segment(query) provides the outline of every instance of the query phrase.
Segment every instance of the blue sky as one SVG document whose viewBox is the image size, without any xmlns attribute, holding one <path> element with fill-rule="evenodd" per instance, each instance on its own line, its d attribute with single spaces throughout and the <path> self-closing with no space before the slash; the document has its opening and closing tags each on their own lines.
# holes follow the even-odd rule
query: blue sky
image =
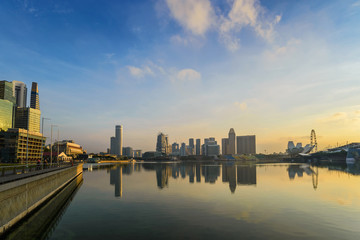
<svg viewBox="0 0 360 240">
<path fill-rule="evenodd" d="M 51 118 L 53 124 L 59 125 L 62 138 L 73 139 L 90 151 L 105 151 L 114 133 L 115 124 L 123 124 L 125 146 L 131 146 L 137 149 L 151 150 L 155 148 L 156 134 L 160 131 L 167 133 L 171 141 L 184 142 L 189 138 L 216 137 L 219 142 L 227 135 L 229 128 L 234 127 L 237 135 L 257 134 L 257 152 L 284 151 L 288 140 L 309 142 L 310 132 L 314 127 L 319 137 L 319 147 L 324 147 L 358 140 L 358 133 L 360 129 L 360 44 L 360 1 L 294 1 L 212 0 L 92 1 L 33 1 L 7 0 L 0 3 L 0 79 L 24 81 L 29 87 L 33 80 L 39 83 L 41 109 L 43 116 Z M 49 137 L 49 127 L 45 126 L 45 134 Z"/>
</svg>

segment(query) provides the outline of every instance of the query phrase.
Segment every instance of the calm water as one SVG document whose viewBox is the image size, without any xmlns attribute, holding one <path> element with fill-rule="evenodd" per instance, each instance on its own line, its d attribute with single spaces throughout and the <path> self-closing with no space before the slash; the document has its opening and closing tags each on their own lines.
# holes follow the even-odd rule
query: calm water
<svg viewBox="0 0 360 240">
<path fill-rule="evenodd" d="M 346 168 L 338 170 L 334 167 L 315 167 L 307 165 L 272 164 L 268 165 L 215 164 L 164 163 L 136 163 L 83 173 L 83 183 L 49 235 L 49 239 L 211 239 L 360 239 L 360 176 L 357 168 Z"/>
</svg>

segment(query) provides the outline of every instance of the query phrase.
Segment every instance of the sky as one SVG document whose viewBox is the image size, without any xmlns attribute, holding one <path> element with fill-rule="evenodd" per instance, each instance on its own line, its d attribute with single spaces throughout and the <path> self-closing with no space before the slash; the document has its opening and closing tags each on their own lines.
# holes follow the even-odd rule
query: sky
<svg viewBox="0 0 360 240">
<path fill-rule="evenodd" d="M 72 139 L 90 152 L 106 151 L 110 144 L 110 137 L 115 135 L 115 124 L 123 125 L 124 145 L 145 151 L 155 150 L 156 136 L 160 131 L 169 135 L 170 142 L 188 142 L 188 138 L 200 138 L 215 137 L 219 143 L 227 135 L 230 128 L 234 128 L 237 135 L 256 135 L 258 153 L 284 152 L 289 140 L 306 144 L 310 142 L 310 133 L 312 129 L 316 131 L 319 149 L 359 140 L 360 120 L 360 0 L 337 1 L 237 0 L 133 0 L 129 1 L 69 0 L 7 0 L 0 3 L 0 79 L 9 81 L 16 80 L 25 82 L 30 90 L 32 80 L 38 83 L 42 116 L 52 119 L 44 124 L 44 134 L 50 138 L 50 124 L 59 125 L 60 139 Z"/>
</svg>

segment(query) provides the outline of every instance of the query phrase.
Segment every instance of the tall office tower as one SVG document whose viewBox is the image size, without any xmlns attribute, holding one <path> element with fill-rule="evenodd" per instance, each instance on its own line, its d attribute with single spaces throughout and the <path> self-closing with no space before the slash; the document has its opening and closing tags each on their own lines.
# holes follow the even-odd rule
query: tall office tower
<svg viewBox="0 0 360 240">
<path fill-rule="evenodd" d="M 120 155 L 122 155 L 123 143 L 123 129 L 122 125 L 116 125 L 115 133 L 116 143 L 115 154 Z"/>
<path fill-rule="evenodd" d="M 229 139 L 227 138 L 223 138 L 222 141 L 222 155 L 227 155 L 230 153 L 229 146 L 230 148 L 229 143 Z"/>
<path fill-rule="evenodd" d="M 194 155 L 195 147 L 194 143 L 194 139 L 192 138 L 190 138 L 189 141 L 189 155 Z"/>
<path fill-rule="evenodd" d="M 196 139 L 196 155 L 201 155 L 201 139 Z"/>
<path fill-rule="evenodd" d="M 111 137 L 110 140 L 110 154 L 117 154 L 116 151 L 116 139 L 115 137 Z"/>
<path fill-rule="evenodd" d="M 32 82 L 31 96 L 30 101 L 30 108 L 36 109 L 40 110 L 39 97 L 38 84 L 36 82 Z"/>
<path fill-rule="evenodd" d="M 3 80 L 1 81 L 0 82 L 0 99 L 9 101 L 10 102 L 14 104 L 16 104 L 16 101 L 13 89 L 13 83 L 11 82 L 5 81 L 7 80 Z"/>
<path fill-rule="evenodd" d="M 233 128 L 231 128 L 228 134 L 229 151 L 228 154 L 235 154 L 236 152 L 236 147 L 235 143 L 236 139 L 236 135 L 235 132 Z"/>
<path fill-rule="evenodd" d="M 163 154 L 168 154 L 168 145 L 169 147 L 168 140 L 168 136 L 162 133 L 159 133 L 157 137 L 156 152 L 159 152 Z"/>
<path fill-rule="evenodd" d="M 172 154 L 175 155 L 180 155 L 180 153 L 179 144 L 177 143 L 173 143 L 172 146 Z"/>
<path fill-rule="evenodd" d="M 237 154 L 256 154 L 256 139 L 255 135 L 251 135 L 249 136 L 238 136 L 237 139 Z"/>
<path fill-rule="evenodd" d="M 16 103 L 15 97 L 13 95 L 13 84 L 10 82 L 3 80 L 5 81 L 0 81 L 0 130 L 7 131 L 8 129 L 13 127 L 13 122 L 14 106 Z"/>
<path fill-rule="evenodd" d="M 180 149 L 180 156 L 186 156 L 186 144 L 184 143 L 182 143 Z"/>
<path fill-rule="evenodd" d="M 31 132 L 35 132 L 39 133 L 40 131 L 40 122 L 41 114 L 40 110 L 35 109 L 31 108 L 21 108 L 17 107 L 15 111 L 15 122 L 14 127 L 28 130 Z"/>
<path fill-rule="evenodd" d="M 215 139 L 216 138 L 210 137 L 212 138 L 204 139 L 204 144 L 202 145 L 203 151 L 203 155 L 208 156 L 216 156 L 220 154 L 220 147 Z"/>
<path fill-rule="evenodd" d="M 16 106 L 19 107 L 23 108 L 27 106 L 27 88 L 25 84 L 25 83 L 18 81 L 12 81 L 13 85 L 13 94 L 16 100 Z"/>
</svg>

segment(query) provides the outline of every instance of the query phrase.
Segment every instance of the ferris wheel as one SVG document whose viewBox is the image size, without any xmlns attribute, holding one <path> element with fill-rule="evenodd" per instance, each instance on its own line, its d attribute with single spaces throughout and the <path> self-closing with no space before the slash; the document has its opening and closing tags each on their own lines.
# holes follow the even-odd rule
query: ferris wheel
<svg viewBox="0 0 360 240">
<path fill-rule="evenodd" d="M 317 151 L 317 141 L 316 134 L 314 129 L 312 129 L 311 132 L 310 141 L 310 145 L 313 146 L 314 146 L 314 149 L 316 153 Z"/>
</svg>

